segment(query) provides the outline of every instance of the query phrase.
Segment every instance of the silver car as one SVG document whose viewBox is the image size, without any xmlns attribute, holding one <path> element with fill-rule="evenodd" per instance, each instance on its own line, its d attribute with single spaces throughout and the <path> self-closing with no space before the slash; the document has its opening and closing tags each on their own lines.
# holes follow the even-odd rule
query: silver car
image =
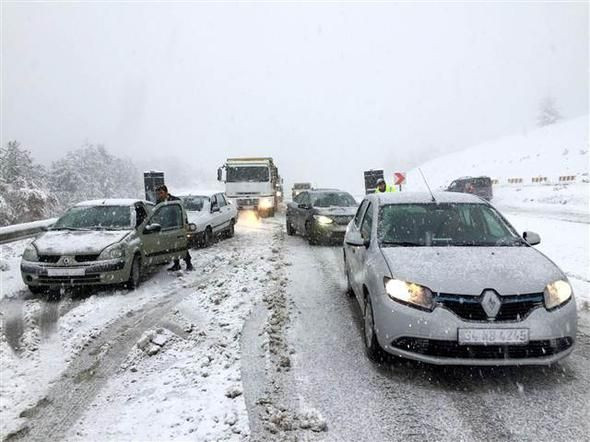
<svg viewBox="0 0 590 442">
<path fill-rule="evenodd" d="M 549 365 L 566 356 L 573 350 L 577 326 L 576 305 L 571 287 L 565 274 L 548 258 L 533 247 L 540 242 L 539 235 L 525 231 L 522 237 L 492 205 L 473 195 L 443 192 L 435 194 L 402 192 L 389 194 L 368 195 L 362 202 L 346 233 L 344 247 L 345 270 L 349 293 L 355 295 L 362 309 L 364 321 L 364 340 L 368 356 L 375 360 L 387 353 L 434 364 L 489 365 Z"/>
<path fill-rule="evenodd" d="M 144 201 L 131 199 L 108 199 L 82 202 L 71 208 L 46 232 L 33 241 L 25 250 L 21 262 L 21 273 L 24 282 L 34 294 L 46 289 L 79 286 L 124 284 L 130 288 L 138 287 L 144 267 L 166 262 L 184 256 L 187 251 L 187 232 L 195 230 L 196 226 L 186 223 L 186 214 L 180 202 L 174 201 L 160 204 L 154 208 Z"/>
</svg>

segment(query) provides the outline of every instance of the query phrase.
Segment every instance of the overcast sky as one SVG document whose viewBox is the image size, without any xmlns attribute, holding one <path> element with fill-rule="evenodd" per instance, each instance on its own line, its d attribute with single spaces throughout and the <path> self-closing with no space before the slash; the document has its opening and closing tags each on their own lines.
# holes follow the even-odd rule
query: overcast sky
<svg viewBox="0 0 590 442">
<path fill-rule="evenodd" d="M 111 152 L 148 161 L 166 155 L 215 175 L 215 170 L 227 156 L 250 155 L 274 157 L 287 183 L 309 180 L 320 186 L 338 186 L 355 192 L 362 187 L 362 171 L 367 168 L 384 168 L 388 174 L 407 169 L 440 152 L 460 149 L 489 139 L 534 128 L 539 101 L 547 95 L 554 97 L 561 113 L 568 118 L 588 113 L 588 3 L 555 4 L 515 3 L 334 4 L 256 3 L 247 4 L 175 3 L 2 3 L 2 143 L 15 139 L 30 149 L 38 160 L 47 163 L 85 142 L 104 144 Z"/>
</svg>

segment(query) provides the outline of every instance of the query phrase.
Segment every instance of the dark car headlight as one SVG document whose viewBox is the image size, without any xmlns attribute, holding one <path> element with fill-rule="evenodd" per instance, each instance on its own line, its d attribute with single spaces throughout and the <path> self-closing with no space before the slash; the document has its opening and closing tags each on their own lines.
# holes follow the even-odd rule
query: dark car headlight
<svg viewBox="0 0 590 442">
<path fill-rule="evenodd" d="M 314 219 L 316 220 L 318 224 L 323 225 L 328 225 L 333 223 L 334 222 L 332 218 L 322 215 L 314 215 Z"/>
<path fill-rule="evenodd" d="M 558 280 L 549 284 L 548 284 L 544 291 L 544 297 L 545 305 L 546 309 L 550 310 L 559 306 L 565 303 L 572 297 L 573 291 L 571 286 L 568 281 L 564 280 Z"/>
<path fill-rule="evenodd" d="M 431 290 L 426 287 L 413 283 L 401 280 L 385 277 L 384 279 L 385 289 L 388 296 L 394 300 L 425 310 L 432 311 L 436 305 L 434 301 L 434 297 Z"/>
</svg>

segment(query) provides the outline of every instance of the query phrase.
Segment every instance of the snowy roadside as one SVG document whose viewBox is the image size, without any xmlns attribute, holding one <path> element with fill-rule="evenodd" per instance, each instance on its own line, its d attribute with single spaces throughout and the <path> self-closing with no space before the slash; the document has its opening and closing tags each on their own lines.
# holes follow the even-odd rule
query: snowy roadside
<svg viewBox="0 0 590 442">
<path fill-rule="evenodd" d="M 163 318 L 159 327 L 147 331 L 133 348 L 120 368 L 87 408 L 84 414 L 65 436 L 66 440 L 166 440 L 175 439 L 226 440 L 245 439 L 249 437 L 248 413 L 242 392 L 240 342 L 243 325 L 254 305 L 262 300 L 274 269 L 274 254 L 269 240 L 270 232 L 257 226 L 242 226 L 238 225 L 235 238 L 217 245 L 210 250 L 214 279 L 208 285 L 200 285 L 190 292 Z M 185 280 L 189 285 L 194 274 L 185 274 Z M 217 274 L 215 269 L 229 266 Z M 273 228 L 270 223 L 264 227 Z"/>
</svg>

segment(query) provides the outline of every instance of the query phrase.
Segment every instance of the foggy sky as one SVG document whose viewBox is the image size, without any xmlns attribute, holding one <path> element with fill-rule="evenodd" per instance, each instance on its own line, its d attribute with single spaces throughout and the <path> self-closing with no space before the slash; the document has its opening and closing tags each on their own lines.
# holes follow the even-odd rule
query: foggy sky
<svg viewBox="0 0 590 442">
<path fill-rule="evenodd" d="M 588 114 L 588 3 L 566 4 L 507 3 L 491 4 L 337 4 L 85 3 L 2 3 L 2 54 L 1 143 L 16 139 L 33 152 L 36 159 L 46 163 L 86 142 L 103 144 L 113 153 L 141 159 L 143 163 L 162 156 L 176 157 L 185 164 L 209 172 L 214 180 L 215 170 L 227 156 L 273 156 L 286 182 L 303 181 L 355 191 L 362 187 L 362 169 L 385 168 L 387 174 L 412 167 L 440 152 L 457 150 L 483 141 L 533 128 L 540 100 L 552 95 L 565 118 Z"/>
</svg>

